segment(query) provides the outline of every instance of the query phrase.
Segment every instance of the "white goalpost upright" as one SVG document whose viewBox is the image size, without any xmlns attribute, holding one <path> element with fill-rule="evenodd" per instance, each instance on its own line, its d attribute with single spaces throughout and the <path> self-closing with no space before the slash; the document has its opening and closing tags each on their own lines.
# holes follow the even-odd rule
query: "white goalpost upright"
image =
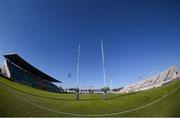
<svg viewBox="0 0 180 118">
<path fill-rule="evenodd" d="M 106 83 L 106 75 L 105 66 L 104 55 L 104 51 L 102 39 L 100 39 L 101 43 L 101 47 L 102 57 L 102 65 L 103 69 L 102 67 L 103 71 L 103 75 L 104 85 L 103 83 L 104 87 L 103 89 L 104 99 L 106 99 L 106 89 L 105 91 Z"/>
<path fill-rule="evenodd" d="M 77 67 L 76 80 L 77 78 L 76 85 L 77 89 L 76 90 L 76 99 L 79 100 L 79 71 L 80 57 L 80 40 L 79 42 L 78 48 L 77 61 Z"/>
<path fill-rule="evenodd" d="M 112 93 L 112 74 L 110 72 L 110 87 Z"/>
</svg>

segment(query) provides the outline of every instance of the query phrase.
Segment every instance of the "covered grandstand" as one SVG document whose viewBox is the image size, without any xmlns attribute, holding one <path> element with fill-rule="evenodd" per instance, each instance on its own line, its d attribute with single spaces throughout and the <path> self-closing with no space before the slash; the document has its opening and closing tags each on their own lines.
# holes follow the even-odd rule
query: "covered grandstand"
<svg viewBox="0 0 180 118">
<path fill-rule="evenodd" d="M 179 79 L 180 75 L 180 74 L 177 70 L 177 66 L 175 65 L 174 65 L 169 68 L 157 74 L 147 78 L 147 79 L 141 81 L 128 85 L 118 92 L 121 93 L 125 93 L 134 92 L 150 89 L 155 87 L 159 87 L 170 82 L 175 79 Z"/>
<path fill-rule="evenodd" d="M 19 56 L 20 55 L 14 54 L 6 54 L 8 55 L 4 55 L 5 59 L 4 65 L 3 66 L 1 70 L 1 74 L 9 79 L 17 82 L 26 85 L 36 88 L 52 92 L 60 92 L 59 88 L 51 82 L 60 82 L 61 84 L 61 81 L 59 81 L 48 75 L 44 73 L 38 69 L 34 67 Z"/>
</svg>

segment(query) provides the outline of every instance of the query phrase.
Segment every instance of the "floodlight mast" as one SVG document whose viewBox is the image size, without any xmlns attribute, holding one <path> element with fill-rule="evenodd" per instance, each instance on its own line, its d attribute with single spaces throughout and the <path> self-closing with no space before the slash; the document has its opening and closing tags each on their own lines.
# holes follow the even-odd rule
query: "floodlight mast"
<svg viewBox="0 0 180 118">
<path fill-rule="evenodd" d="M 80 40 L 79 42 L 78 50 L 77 61 L 77 75 L 76 80 L 77 78 L 76 87 L 77 87 L 76 92 L 76 100 L 79 100 L 79 71 L 80 57 Z"/>
<path fill-rule="evenodd" d="M 103 90 L 104 98 L 105 101 L 106 97 L 106 89 L 105 91 L 106 87 L 105 89 L 106 84 L 105 80 L 106 80 L 105 67 L 104 54 L 103 44 L 102 39 L 100 39 L 101 43 L 101 48 L 102 56 L 102 60 L 103 72 L 104 86 Z"/>
</svg>

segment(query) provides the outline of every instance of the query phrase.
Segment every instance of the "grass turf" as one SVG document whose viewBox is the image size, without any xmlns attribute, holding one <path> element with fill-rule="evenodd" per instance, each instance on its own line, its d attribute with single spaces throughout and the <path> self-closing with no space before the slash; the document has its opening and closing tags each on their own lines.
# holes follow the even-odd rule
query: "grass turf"
<svg viewBox="0 0 180 118">
<path fill-rule="evenodd" d="M 168 85 L 158 88 L 156 88 L 136 93 L 128 94 L 108 94 L 107 100 L 102 100 L 103 95 L 99 94 L 80 94 L 80 101 L 75 101 L 75 94 L 61 94 L 48 92 L 36 89 L 16 83 L 5 79 L 0 76 L 0 116 L 74 116 L 69 114 L 59 113 L 62 112 L 85 115 L 89 114 L 92 115 L 98 115 L 115 113 L 129 110 L 137 108 L 150 103 L 166 95 L 172 91 L 180 85 L 180 80 L 175 81 Z M 116 114 L 110 115 L 105 116 L 136 116 L 134 117 L 143 116 L 163 116 L 161 117 L 168 116 L 180 116 L 180 88 L 174 92 L 167 97 L 149 106 L 133 111 L 125 113 Z M 49 109 L 43 109 L 47 107 Z"/>
</svg>

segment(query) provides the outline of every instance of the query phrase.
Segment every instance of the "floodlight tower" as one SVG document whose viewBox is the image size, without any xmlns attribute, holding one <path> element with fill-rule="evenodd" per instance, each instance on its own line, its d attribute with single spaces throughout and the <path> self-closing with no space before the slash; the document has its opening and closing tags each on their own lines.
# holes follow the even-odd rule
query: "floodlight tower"
<svg viewBox="0 0 180 118">
<path fill-rule="evenodd" d="M 76 90 L 76 100 L 79 100 L 79 71 L 80 57 L 80 40 L 79 42 L 78 50 L 77 61 L 77 75 L 76 80 L 77 78 L 76 85 L 77 89 Z"/>
<path fill-rule="evenodd" d="M 104 54 L 103 44 L 102 39 L 100 39 L 101 43 L 101 47 L 102 57 L 102 62 L 103 72 L 104 86 L 103 85 L 104 89 L 103 87 L 104 101 L 106 98 L 106 90 L 105 85 L 106 87 L 106 80 L 105 82 L 106 78 L 105 67 Z"/>
</svg>

